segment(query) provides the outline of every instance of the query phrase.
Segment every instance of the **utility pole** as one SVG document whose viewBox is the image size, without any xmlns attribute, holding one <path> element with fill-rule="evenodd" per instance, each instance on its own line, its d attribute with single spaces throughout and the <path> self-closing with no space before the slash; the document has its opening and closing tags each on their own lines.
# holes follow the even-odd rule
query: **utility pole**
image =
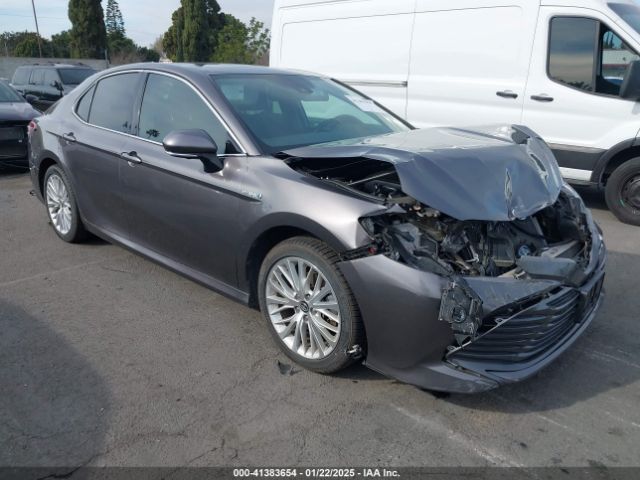
<svg viewBox="0 0 640 480">
<path fill-rule="evenodd" d="M 38 24 L 37 17 L 34 0 L 31 0 L 33 11 L 36 28 L 39 51 L 39 55 L 41 59 L 42 57 L 42 51 L 41 38 L 40 36 Z"/>
</svg>

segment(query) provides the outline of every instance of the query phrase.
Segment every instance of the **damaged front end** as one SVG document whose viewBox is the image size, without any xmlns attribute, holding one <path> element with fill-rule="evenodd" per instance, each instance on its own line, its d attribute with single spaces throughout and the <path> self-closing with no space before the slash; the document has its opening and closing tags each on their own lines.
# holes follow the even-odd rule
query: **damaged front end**
<svg viewBox="0 0 640 480">
<path fill-rule="evenodd" d="M 458 346 L 476 338 L 482 324 L 482 300 L 469 285 L 468 277 L 493 277 L 516 280 L 537 279 L 553 280 L 576 288 L 584 282 L 591 253 L 591 238 L 586 211 L 581 205 L 581 201 L 570 189 L 565 189 L 554 204 L 527 218 L 510 221 L 460 221 L 431 208 L 404 197 L 404 203 L 396 203 L 392 212 L 361 218 L 361 224 L 373 240 L 376 250 L 394 260 L 447 278 L 451 281 L 443 291 L 439 319 L 450 323 Z"/>
<path fill-rule="evenodd" d="M 344 255 L 343 271 L 361 301 L 369 345 L 367 364 L 381 372 L 427 388 L 452 391 L 475 391 L 494 387 L 500 383 L 519 380 L 536 372 L 569 346 L 590 321 L 600 301 L 604 272 L 605 252 L 601 234 L 577 193 L 562 183 L 555 161 L 545 144 L 528 130 L 512 127 L 506 140 L 501 136 L 446 130 L 469 140 L 462 150 L 431 146 L 419 150 L 405 148 L 412 141 L 376 140 L 376 147 L 365 141 L 356 146 L 330 146 L 327 151 L 298 151 L 286 160 L 292 168 L 356 195 L 368 198 L 386 207 L 359 220 L 372 242 Z M 388 321 L 407 329 L 405 336 L 416 335 L 416 352 L 393 356 L 380 351 L 383 346 L 406 350 L 411 342 L 391 330 Z M 408 309 L 417 317 L 416 321 L 381 318 L 392 314 L 394 305 L 400 316 Z M 439 352 L 425 346 L 429 342 L 447 342 Z M 411 296 L 401 292 L 403 279 Z M 370 295 L 388 295 L 384 302 Z M 449 339 L 442 329 L 441 324 L 449 327 Z M 455 369 L 456 374 L 447 373 L 443 366 Z M 470 165 L 482 166 L 483 170 L 470 170 Z M 404 271 L 394 263 L 410 268 Z"/>
</svg>

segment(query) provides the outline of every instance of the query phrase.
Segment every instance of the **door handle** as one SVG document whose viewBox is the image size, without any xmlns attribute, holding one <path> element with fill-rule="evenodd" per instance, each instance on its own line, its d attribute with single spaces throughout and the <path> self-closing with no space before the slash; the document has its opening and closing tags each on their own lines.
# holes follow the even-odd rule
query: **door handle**
<svg viewBox="0 0 640 480">
<path fill-rule="evenodd" d="M 496 95 L 503 98 L 517 99 L 518 98 L 518 94 L 510 90 L 506 90 L 504 91 L 500 91 L 496 92 Z"/>
<path fill-rule="evenodd" d="M 539 95 L 532 95 L 531 98 L 533 100 L 541 102 L 553 102 L 554 100 L 554 98 L 545 94 L 541 94 Z"/>
<path fill-rule="evenodd" d="M 142 160 L 135 151 L 132 151 L 128 152 L 123 152 L 119 155 L 128 161 L 129 165 L 133 166 L 135 164 L 141 164 Z"/>
<path fill-rule="evenodd" d="M 77 141 L 75 137 L 73 132 L 68 132 L 70 133 L 66 133 L 62 134 L 62 137 L 65 141 L 73 143 Z"/>
</svg>

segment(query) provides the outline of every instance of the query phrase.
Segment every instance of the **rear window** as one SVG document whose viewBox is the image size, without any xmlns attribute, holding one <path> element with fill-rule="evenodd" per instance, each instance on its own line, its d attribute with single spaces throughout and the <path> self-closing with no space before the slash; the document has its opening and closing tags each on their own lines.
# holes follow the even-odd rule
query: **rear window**
<svg viewBox="0 0 640 480">
<path fill-rule="evenodd" d="M 15 72 L 12 81 L 13 85 L 26 85 L 28 82 L 31 69 L 24 67 L 19 67 Z"/>
<path fill-rule="evenodd" d="M 92 75 L 95 71 L 91 69 L 71 68 L 61 68 L 57 70 L 64 85 L 78 85 L 84 81 L 87 78 Z"/>
<path fill-rule="evenodd" d="M 120 132 L 129 133 L 131 126 L 132 109 L 137 91 L 139 77 L 139 73 L 127 73 L 108 77 L 97 83 L 89 115 L 89 123 Z"/>
<path fill-rule="evenodd" d="M 14 90 L 6 84 L 0 80 L 0 103 L 15 102 L 24 102 L 24 99 Z"/>
<path fill-rule="evenodd" d="M 86 93 L 84 95 L 77 105 L 76 112 L 79 117 L 84 121 L 88 121 L 91 104 L 93 96 L 95 89 L 95 85 Z"/>
</svg>

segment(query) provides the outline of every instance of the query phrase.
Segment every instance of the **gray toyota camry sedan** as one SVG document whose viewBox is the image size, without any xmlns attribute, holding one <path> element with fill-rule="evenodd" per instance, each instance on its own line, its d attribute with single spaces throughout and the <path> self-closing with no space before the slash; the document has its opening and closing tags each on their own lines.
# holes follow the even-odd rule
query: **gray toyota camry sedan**
<svg viewBox="0 0 640 480">
<path fill-rule="evenodd" d="M 315 372 L 331 373 L 359 360 L 381 373 L 427 389 L 454 392 L 477 392 L 526 378 L 550 363 L 571 345 L 590 324 L 601 302 L 606 252 L 601 232 L 576 192 L 563 182 L 551 150 L 535 133 L 522 126 L 418 130 L 366 96 L 332 79 L 310 74 L 246 66 L 137 63 L 94 74 L 29 127 L 31 179 L 57 235 L 66 242 L 80 242 L 90 233 L 124 246 L 251 307 L 259 308 L 276 343 L 295 362 Z"/>
</svg>

